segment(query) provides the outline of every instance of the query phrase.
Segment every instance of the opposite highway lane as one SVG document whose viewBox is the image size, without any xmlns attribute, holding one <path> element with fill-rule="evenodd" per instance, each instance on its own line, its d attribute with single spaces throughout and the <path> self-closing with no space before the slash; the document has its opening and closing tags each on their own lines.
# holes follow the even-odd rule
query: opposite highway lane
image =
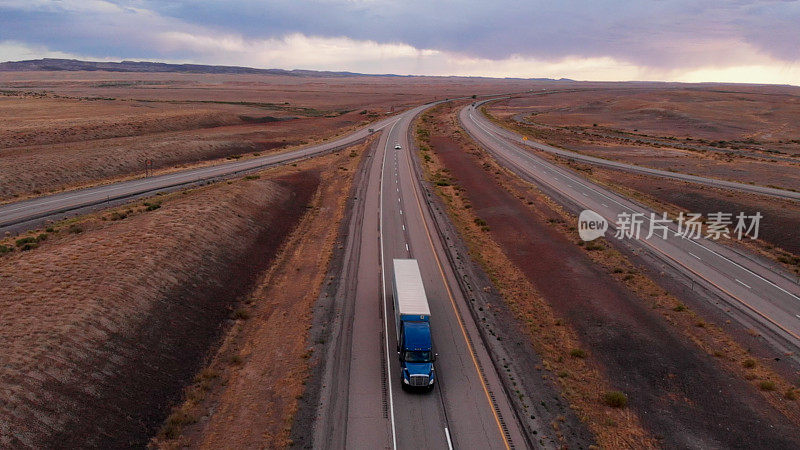
<svg viewBox="0 0 800 450">
<path fill-rule="evenodd" d="M 620 213 L 640 213 L 644 215 L 643 233 L 640 239 L 631 240 L 635 245 L 650 252 L 665 263 L 714 292 L 729 305 L 743 312 L 779 338 L 777 342 L 793 350 L 800 347 L 800 286 L 786 274 L 767 263 L 737 252 L 726 246 L 705 238 L 696 240 L 677 237 L 675 224 L 671 225 L 666 240 L 659 234 L 645 240 L 651 211 L 636 203 L 518 146 L 507 138 L 508 134 L 490 121 L 470 104 L 460 111 L 460 121 L 467 131 L 503 164 L 527 179 L 557 192 L 580 209 L 590 209 L 604 217 L 609 222 L 609 229 L 613 229 Z M 661 212 L 654 212 L 660 218 Z"/>
</svg>

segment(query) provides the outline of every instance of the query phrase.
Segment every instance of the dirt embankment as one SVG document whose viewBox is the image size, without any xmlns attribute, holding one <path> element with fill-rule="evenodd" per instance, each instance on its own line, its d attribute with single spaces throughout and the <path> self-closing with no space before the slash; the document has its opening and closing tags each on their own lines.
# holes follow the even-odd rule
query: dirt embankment
<svg viewBox="0 0 800 450">
<path fill-rule="evenodd" d="M 299 399 L 304 396 L 312 353 L 325 342 L 309 342 L 309 332 L 312 322 L 312 308 L 319 296 L 338 235 L 338 224 L 342 220 L 352 181 L 361 158 L 371 143 L 356 145 L 340 153 L 314 159 L 305 164 L 322 170 L 320 187 L 309 204 L 309 208 L 268 271 L 259 280 L 256 287 L 245 299 L 243 306 L 235 312 L 240 319 L 225 335 L 221 346 L 205 369 L 199 372 L 196 383 L 187 390 L 184 401 L 175 407 L 154 444 L 166 448 L 186 447 L 217 448 L 274 448 L 290 446 L 289 436 Z"/>
<path fill-rule="evenodd" d="M 176 194 L 98 214 L 84 221 L 57 225 L 31 250 L 0 257 L 0 342 L 0 447 L 117 447 L 142 446 L 154 434 L 215 343 L 239 297 L 246 294 L 304 212 L 319 183 L 319 174 L 313 171 L 267 179 L 250 178 Z"/>
<path fill-rule="evenodd" d="M 684 333 L 682 318 L 665 320 L 665 304 L 659 302 L 664 292 L 636 290 L 622 281 L 637 280 L 639 270 L 631 266 L 616 277 L 579 247 L 563 223 L 566 216 L 536 189 L 509 175 L 461 135 L 453 139 L 454 109 L 449 109 L 437 120 L 430 144 L 449 172 L 445 172 L 459 191 L 449 194 L 466 202 L 456 214 L 471 217 L 461 223 L 479 225 L 488 237 L 477 249 L 495 242 L 512 268 L 492 259 L 481 259 L 500 286 L 525 321 L 529 323 L 533 343 L 549 368 L 556 372 L 568 398 L 590 424 L 601 445 L 665 445 L 669 447 L 716 447 L 761 446 L 792 448 L 800 444 L 794 419 L 788 419 L 779 410 L 796 418 L 794 400 L 783 400 L 783 393 L 762 395 L 730 362 L 722 363 L 695 342 L 699 337 Z M 627 395 L 629 406 L 622 415 L 608 405 L 614 401 L 602 395 L 611 386 Z M 740 358 L 737 347 L 728 340 L 718 353 L 720 358 Z M 532 288 L 526 291 L 512 275 L 519 270 Z M 699 333 L 715 333 L 717 329 L 705 322 L 695 326 Z M 775 391 L 778 380 L 759 378 L 766 383 Z M 642 436 L 637 424 L 641 422 L 647 433 Z M 775 375 L 750 374 L 755 378 Z M 595 252 L 611 252 L 600 248 Z"/>
</svg>

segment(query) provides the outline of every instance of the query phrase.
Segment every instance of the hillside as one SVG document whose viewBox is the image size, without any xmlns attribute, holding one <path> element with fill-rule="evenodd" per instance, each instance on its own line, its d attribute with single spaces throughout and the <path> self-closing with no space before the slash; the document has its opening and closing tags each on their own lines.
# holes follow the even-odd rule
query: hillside
<svg viewBox="0 0 800 450">
<path fill-rule="evenodd" d="M 300 76 L 331 77 L 356 76 L 361 74 L 346 72 L 314 71 L 308 70 L 259 69 L 246 67 L 190 64 L 174 64 L 140 61 L 107 62 L 85 61 L 70 59 L 59 59 L 45 58 L 36 60 L 14 61 L 0 63 L 0 71 L 100 71 L 123 72 L 188 73 L 221 74 L 250 74 Z"/>
</svg>

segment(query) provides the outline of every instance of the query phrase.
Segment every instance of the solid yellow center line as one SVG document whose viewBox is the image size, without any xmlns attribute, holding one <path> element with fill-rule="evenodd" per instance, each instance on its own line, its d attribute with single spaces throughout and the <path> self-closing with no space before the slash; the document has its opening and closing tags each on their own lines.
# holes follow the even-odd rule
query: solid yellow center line
<svg viewBox="0 0 800 450">
<path fill-rule="evenodd" d="M 468 337 L 463 321 L 455 303 L 454 298 L 432 239 L 430 231 L 427 223 L 425 217 L 415 183 L 413 187 L 413 191 L 426 233 L 429 242 L 439 271 L 445 286 L 449 300 L 458 320 L 460 329 L 470 353 L 471 358 L 485 395 L 506 449 L 510 450 L 510 444 L 503 430 L 499 416 L 495 409 L 487 386 L 479 366 L 474 349 Z M 413 177 L 414 172 L 410 162 L 411 156 L 408 148 L 407 162 L 410 172 Z"/>
</svg>

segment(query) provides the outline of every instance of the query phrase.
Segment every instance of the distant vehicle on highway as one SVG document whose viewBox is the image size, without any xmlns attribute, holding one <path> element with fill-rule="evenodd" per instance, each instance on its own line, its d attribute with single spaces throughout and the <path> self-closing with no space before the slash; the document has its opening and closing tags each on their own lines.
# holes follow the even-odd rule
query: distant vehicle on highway
<svg viewBox="0 0 800 450">
<path fill-rule="evenodd" d="M 401 147 L 399 143 L 396 143 L 394 148 L 397 149 L 401 149 Z"/>
<path fill-rule="evenodd" d="M 430 311 L 417 261 L 413 259 L 393 259 L 394 275 L 393 286 L 395 317 L 398 345 L 397 349 L 400 363 L 401 381 L 404 389 L 413 388 L 419 388 L 429 391 L 433 389 L 435 378 L 433 363 L 437 355 L 433 351 L 430 324 Z"/>
</svg>

